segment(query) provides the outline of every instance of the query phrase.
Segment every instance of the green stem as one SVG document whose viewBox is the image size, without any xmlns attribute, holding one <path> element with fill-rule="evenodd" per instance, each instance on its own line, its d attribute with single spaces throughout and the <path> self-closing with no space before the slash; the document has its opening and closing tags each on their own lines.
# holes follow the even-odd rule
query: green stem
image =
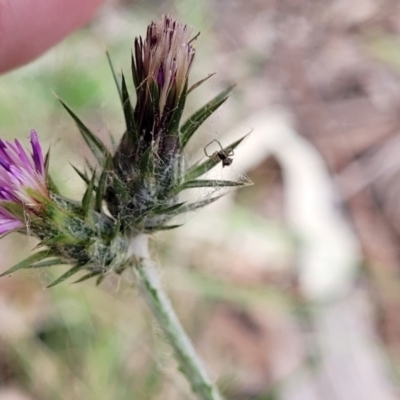
<svg viewBox="0 0 400 400">
<path fill-rule="evenodd" d="M 186 334 L 166 294 L 162 289 L 160 280 L 156 265 L 149 257 L 148 246 L 148 237 L 145 235 L 139 235 L 132 240 L 129 253 L 134 261 L 133 265 L 138 274 L 141 288 L 146 301 L 174 350 L 182 371 L 190 383 L 194 392 L 203 400 L 224 400 L 216 387 L 211 381 L 190 340 Z"/>
</svg>

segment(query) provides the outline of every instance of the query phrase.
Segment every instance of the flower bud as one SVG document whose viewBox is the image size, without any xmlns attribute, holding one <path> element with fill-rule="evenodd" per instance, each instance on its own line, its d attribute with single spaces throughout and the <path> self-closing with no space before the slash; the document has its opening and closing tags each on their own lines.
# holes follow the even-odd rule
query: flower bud
<svg viewBox="0 0 400 400">
<path fill-rule="evenodd" d="M 154 141 L 157 136 L 166 133 L 170 120 L 186 87 L 189 71 L 195 55 L 195 51 L 192 45 L 191 30 L 186 26 L 167 15 L 157 22 L 153 22 L 148 26 L 145 41 L 140 37 L 135 40 L 134 58 L 132 67 L 133 77 L 137 95 L 137 103 L 135 109 L 135 117 L 138 130 L 140 136 L 144 135 Z"/>
<path fill-rule="evenodd" d="M 138 221 L 146 220 L 145 225 L 155 225 L 159 218 L 147 218 L 146 213 L 155 207 L 172 205 L 171 192 L 180 178 L 182 160 L 180 148 L 179 126 L 188 90 L 188 76 L 196 52 L 191 44 L 193 40 L 191 30 L 170 16 L 163 16 L 160 20 L 149 25 L 145 39 L 136 38 L 132 60 L 132 72 L 136 95 L 136 106 L 129 110 L 129 96 L 124 93 L 124 78 L 122 84 L 122 98 L 127 125 L 127 129 L 113 158 L 114 172 L 109 178 L 105 199 L 108 209 L 113 216 L 121 220 L 122 226 L 133 226 Z"/>
</svg>

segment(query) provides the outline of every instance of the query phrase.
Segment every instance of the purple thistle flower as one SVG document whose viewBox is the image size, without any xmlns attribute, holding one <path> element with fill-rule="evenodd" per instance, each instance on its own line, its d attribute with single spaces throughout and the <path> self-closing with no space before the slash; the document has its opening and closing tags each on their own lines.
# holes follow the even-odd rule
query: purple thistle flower
<svg viewBox="0 0 400 400">
<path fill-rule="evenodd" d="M 2 201 L 12 202 L 23 206 L 28 210 L 36 212 L 43 206 L 38 200 L 32 196 L 32 191 L 44 197 L 49 198 L 49 193 L 46 181 L 46 172 L 42 150 L 36 133 L 33 129 L 30 134 L 30 138 L 32 149 L 32 155 L 26 151 L 18 140 L 13 143 L 0 140 L 0 235 L 15 230 L 25 227 L 25 222 L 8 212 L 2 203 Z"/>
<path fill-rule="evenodd" d="M 24 222 L 18 219 L 14 216 L 9 213 L 0 207 L 0 235 L 10 232 L 14 230 L 22 229 L 25 225 Z"/>
</svg>

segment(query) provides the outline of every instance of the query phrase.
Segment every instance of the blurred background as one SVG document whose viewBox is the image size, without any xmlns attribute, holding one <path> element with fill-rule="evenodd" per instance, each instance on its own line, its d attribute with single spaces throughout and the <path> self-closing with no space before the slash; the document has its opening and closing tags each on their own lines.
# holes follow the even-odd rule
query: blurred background
<svg viewBox="0 0 400 400">
<path fill-rule="evenodd" d="M 46 149 L 51 147 L 51 173 L 66 195 L 79 199 L 84 187 L 69 164 L 81 166 L 87 153 L 77 129 L 52 93 L 62 97 L 96 133 L 107 141 L 110 133 L 119 138 L 124 130 L 121 107 L 104 51 L 109 50 L 115 66 L 129 76 L 130 53 L 135 35 L 144 35 L 148 22 L 170 12 L 202 34 L 196 41 L 197 55 L 191 76 L 192 83 L 216 71 L 216 75 L 194 92 L 188 100 L 187 114 L 196 110 L 233 80 L 239 85 L 227 103 L 205 124 L 188 150 L 188 159 L 201 157 L 204 146 L 215 138 L 225 145 L 254 130 L 235 154 L 233 166 L 215 171 L 224 179 L 233 174 L 255 182 L 191 216 L 182 228 L 155 236 L 152 245 L 166 287 L 187 331 L 227 400 L 388 400 L 400 398 L 400 108 L 400 4 L 395 0 L 276 1 L 272 0 L 158 0 L 138 1 L 107 1 L 90 25 L 73 35 L 35 62 L 0 78 L 0 135 L 7 139 L 17 137 L 27 144 L 29 131 L 35 127 Z M 20 272 L 0 280 L 0 400 L 125 400 L 174 400 L 194 398 L 186 381 L 177 370 L 173 355 L 136 289 L 111 274 L 98 288 L 91 281 L 78 285 L 65 283 L 48 290 L 45 285 L 64 271 L 64 266 L 47 270 Z M 5 271 L 35 248 L 35 240 L 13 233 L 0 241 L 0 271 Z"/>
</svg>

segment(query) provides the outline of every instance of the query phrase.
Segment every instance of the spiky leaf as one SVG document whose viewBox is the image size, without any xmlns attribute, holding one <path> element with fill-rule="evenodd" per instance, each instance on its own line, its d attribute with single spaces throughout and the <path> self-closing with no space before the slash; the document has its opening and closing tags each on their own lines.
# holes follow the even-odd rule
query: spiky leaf
<svg viewBox="0 0 400 400">
<path fill-rule="evenodd" d="M 83 181 L 87 184 L 89 184 L 90 180 L 88 176 L 83 172 L 78 169 L 78 168 L 71 164 L 70 164 L 74 170 Z"/>
<path fill-rule="evenodd" d="M 129 201 L 130 197 L 130 193 L 127 187 L 124 183 L 119 177 L 112 173 L 111 177 L 112 183 L 111 185 L 115 192 L 117 196 L 125 201 Z"/>
<path fill-rule="evenodd" d="M 174 229 L 182 226 L 182 224 L 178 224 L 174 225 L 159 225 L 152 227 L 146 227 L 145 230 L 146 233 L 150 233 L 156 231 L 162 231 Z"/>
<path fill-rule="evenodd" d="M 46 183 L 51 192 L 55 194 L 60 194 L 59 190 L 54 182 L 54 181 L 49 173 L 50 152 L 50 148 L 45 155 L 44 162 L 44 167 L 46 174 Z"/>
<path fill-rule="evenodd" d="M 10 274 L 18 270 L 23 269 L 32 268 L 32 264 L 33 264 L 46 258 L 49 257 L 50 253 L 49 250 L 43 250 L 41 251 L 36 253 L 30 256 L 24 260 L 15 265 L 0 275 L 0 277 Z"/>
<path fill-rule="evenodd" d="M 71 268 L 65 273 L 49 285 L 46 287 L 50 288 L 53 287 L 58 284 L 62 282 L 70 277 L 79 271 L 84 267 L 80 265 L 76 265 Z"/>
<path fill-rule="evenodd" d="M 142 176 L 145 176 L 153 174 L 155 165 L 154 151 L 151 145 L 145 150 L 145 151 L 141 157 L 141 158 L 139 162 L 139 168 L 138 168 Z"/>
<path fill-rule="evenodd" d="M 178 203 L 182 206 L 172 209 L 165 213 L 163 215 L 162 223 L 153 228 L 148 228 L 149 233 L 150 232 L 158 229 L 163 230 L 163 226 L 167 226 L 166 223 L 170 221 L 175 217 L 179 215 L 194 211 L 207 205 L 212 203 L 217 200 L 224 196 L 219 194 L 219 196 L 211 197 L 207 199 L 187 204 L 185 203 Z M 170 226 L 177 227 L 181 225 L 172 225 Z"/>
<path fill-rule="evenodd" d="M 174 216 L 197 210 L 198 209 L 206 206 L 216 201 L 222 197 L 224 196 L 222 195 L 218 195 L 220 196 L 211 197 L 207 199 L 187 204 L 178 209 L 177 209 L 171 214 Z"/>
<path fill-rule="evenodd" d="M 240 182 L 224 180 L 213 180 L 209 179 L 211 180 L 193 180 L 184 182 L 179 188 L 179 191 L 187 189 L 196 188 L 213 187 L 211 188 L 220 187 L 233 187 L 244 186 L 245 184 Z"/>
<path fill-rule="evenodd" d="M 53 194 L 60 194 L 60 192 L 57 186 L 52 178 L 50 174 L 47 174 L 46 181 L 47 186 Z"/>
<path fill-rule="evenodd" d="M 39 268 L 53 266 L 58 265 L 65 264 L 65 262 L 62 258 L 56 257 L 57 258 L 53 258 L 42 261 L 36 262 L 32 264 L 30 268 Z"/>
<path fill-rule="evenodd" d="M 72 283 L 79 283 L 87 280 L 97 276 L 103 273 L 100 271 L 93 271 L 85 275 L 79 279 Z"/>
<path fill-rule="evenodd" d="M 178 135 L 179 133 L 179 127 L 180 121 L 182 117 L 183 112 L 186 101 L 187 93 L 188 82 L 186 79 L 186 82 L 178 101 L 178 103 L 173 113 L 169 124 L 168 129 L 169 134 L 174 135 Z"/>
<path fill-rule="evenodd" d="M 131 67 L 132 77 L 135 87 L 137 87 L 139 86 L 141 82 L 139 80 L 140 78 L 137 73 L 137 68 L 135 64 L 135 59 L 133 54 L 131 51 Z"/>
<path fill-rule="evenodd" d="M 138 138 L 136 125 L 134 117 L 134 111 L 131 104 L 127 87 L 124 75 L 121 73 L 122 78 L 121 97 L 122 103 L 125 119 L 128 136 L 130 140 L 130 145 L 136 145 Z"/>
<path fill-rule="evenodd" d="M 185 202 L 181 202 L 170 206 L 161 206 L 155 207 L 150 210 L 150 214 L 155 215 L 160 215 L 173 213 L 187 203 Z"/>
<path fill-rule="evenodd" d="M 111 158 L 107 159 L 106 164 L 100 176 L 98 184 L 96 191 L 95 208 L 95 210 L 100 212 L 103 198 L 105 193 L 107 179 L 110 169 L 112 165 L 112 159 Z"/>
<path fill-rule="evenodd" d="M 121 86 L 119 82 L 119 80 L 114 68 L 110 55 L 108 51 L 106 51 L 106 55 L 113 77 L 115 83 L 120 97 L 122 102 L 122 95 Z"/>
<path fill-rule="evenodd" d="M 99 276 L 96 281 L 96 286 L 100 285 L 104 279 L 105 277 L 105 275 L 103 274 Z"/>
<path fill-rule="evenodd" d="M 220 160 L 210 157 L 205 161 L 199 164 L 195 165 L 186 172 L 184 179 L 186 181 L 193 180 L 203 175 L 210 170 L 220 162 Z M 230 150 L 234 150 L 249 134 L 238 140 L 234 142 L 230 145 L 224 148 L 224 151 L 228 152 Z"/>
<path fill-rule="evenodd" d="M 56 246 L 65 245 L 67 246 L 76 244 L 76 238 L 70 234 L 65 232 L 64 232 L 50 238 L 46 238 L 46 244 Z"/>
<path fill-rule="evenodd" d="M 81 214 L 82 212 L 81 202 L 67 198 L 61 195 L 56 195 L 52 194 L 51 198 L 64 213 L 75 214 Z"/>
<path fill-rule="evenodd" d="M 183 149 L 186 145 L 194 133 L 205 120 L 211 115 L 226 101 L 236 84 L 230 86 L 201 108 L 190 117 L 182 126 L 180 130 L 180 138 L 181 148 Z"/>
<path fill-rule="evenodd" d="M 45 156 L 44 163 L 44 168 L 47 175 L 49 169 L 50 155 L 50 149 L 49 149 L 46 154 Z"/>
<path fill-rule="evenodd" d="M 102 167 L 107 156 L 110 156 L 109 152 L 105 145 L 91 132 L 68 106 L 60 99 L 59 100 L 63 106 L 75 121 L 82 136 L 98 162 Z"/>
<path fill-rule="evenodd" d="M 215 75 L 215 73 L 211 73 L 206 77 L 202 79 L 194 84 L 188 89 L 187 94 L 191 93 L 194 90 L 202 84 L 213 76 Z"/>
<path fill-rule="evenodd" d="M 113 153 L 117 152 L 118 144 L 114 135 L 109 131 L 108 134 L 109 134 L 109 138 L 110 140 Z"/>
<path fill-rule="evenodd" d="M 84 213 L 85 216 L 88 215 L 89 209 L 90 211 L 91 202 L 95 185 L 96 173 L 94 172 L 85 192 L 82 199 L 82 206 Z"/>
<path fill-rule="evenodd" d="M 86 157 L 85 159 L 85 165 L 88 171 L 93 174 L 95 170 L 95 165 L 94 167 Z M 110 155 L 106 156 L 109 157 L 110 157 Z M 106 160 L 106 157 L 105 158 Z"/>
</svg>

